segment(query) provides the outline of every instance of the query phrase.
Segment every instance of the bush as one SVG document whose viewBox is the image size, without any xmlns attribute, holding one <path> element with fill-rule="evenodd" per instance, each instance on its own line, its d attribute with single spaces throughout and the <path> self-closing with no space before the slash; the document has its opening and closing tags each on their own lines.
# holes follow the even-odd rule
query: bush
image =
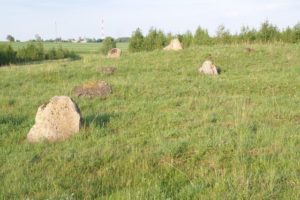
<svg viewBox="0 0 300 200">
<path fill-rule="evenodd" d="M 132 52 L 139 52 L 144 50 L 144 37 L 140 29 L 136 29 L 138 30 L 134 31 L 131 37 L 129 44 L 129 51 Z"/>
<path fill-rule="evenodd" d="M 230 44 L 232 41 L 232 36 L 229 31 L 230 30 L 226 29 L 224 25 L 219 25 L 216 32 L 217 37 L 215 38 L 217 43 L 220 44 Z"/>
<path fill-rule="evenodd" d="M 107 37 L 103 40 L 102 45 L 101 50 L 100 50 L 102 54 L 106 55 L 110 49 L 111 50 L 112 48 L 116 48 L 116 41 L 111 37 Z"/>
<path fill-rule="evenodd" d="M 24 47 L 22 48 L 17 51 L 14 51 L 12 47 L 9 45 L 0 45 L 0 66 L 2 65 L 6 65 L 12 63 L 16 63 L 33 61 L 50 60 L 62 59 L 67 58 L 76 59 L 81 58 L 76 54 L 68 50 L 61 47 L 57 48 L 53 48 L 48 51 L 45 51 L 43 46 L 42 43 L 31 43 Z"/>
<path fill-rule="evenodd" d="M 0 45 L 0 66 L 2 65 L 6 65 L 12 63 L 14 63 L 16 59 L 16 53 L 11 46 L 12 45 Z"/>
<path fill-rule="evenodd" d="M 152 51 L 156 49 L 161 49 L 165 46 L 166 42 L 166 38 L 163 32 L 161 31 L 156 31 L 158 30 L 151 28 L 153 29 L 150 29 L 148 34 L 144 39 L 143 48 L 141 49 L 148 51 Z"/>
<path fill-rule="evenodd" d="M 239 39 L 239 41 L 243 42 L 250 43 L 254 42 L 257 38 L 257 33 L 255 29 L 251 29 L 247 26 L 243 26 L 241 29 L 241 31 L 238 37 Z"/>
<path fill-rule="evenodd" d="M 299 42 L 300 42 L 300 22 L 298 23 L 294 26 L 292 31 L 293 33 L 292 40 L 294 43 Z"/>
<path fill-rule="evenodd" d="M 280 36 L 280 33 L 278 29 L 275 25 L 272 25 L 269 21 L 265 21 L 264 24 L 263 22 L 258 33 L 258 37 L 261 42 L 269 42 L 278 41 Z"/>
<path fill-rule="evenodd" d="M 180 40 L 182 44 L 183 48 L 187 48 L 191 46 L 193 42 L 193 36 L 191 32 L 189 31 L 186 32 L 186 33 L 178 37 Z"/>
<path fill-rule="evenodd" d="M 45 55 L 45 59 L 50 60 L 62 59 L 66 58 L 75 59 L 81 58 L 78 55 L 73 52 L 66 49 L 64 49 L 60 46 L 58 49 L 54 48 L 50 49 Z"/>
<path fill-rule="evenodd" d="M 31 43 L 17 51 L 17 60 L 20 62 L 37 61 L 43 60 L 45 59 L 45 55 L 44 48 L 42 44 L 42 43 Z"/>
<path fill-rule="evenodd" d="M 196 31 L 194 36 L 193 43 L 196 45 L 207 45 L 212 43 L 212 42 L 207 30 L 203 29 L 200 27 L 198 27 Z"/>
</svg>

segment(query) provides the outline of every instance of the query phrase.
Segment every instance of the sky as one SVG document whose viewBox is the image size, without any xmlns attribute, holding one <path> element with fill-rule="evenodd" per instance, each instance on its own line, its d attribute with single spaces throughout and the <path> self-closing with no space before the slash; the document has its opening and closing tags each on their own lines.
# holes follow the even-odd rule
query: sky
<svg viewBox="0 0 300 200">
<path fill-rule="evenodd" d="M 5 40 L 7 35 L 11 34 L 17 39 L 22 41 L 32 39 L 37 33 L 44 39 L 48 39 L 58 37 L 65 39 L 82 37 L 97 38 L 101 38 L 101 21 L 104 20 L 104 36 L 121 37 L 130 36 L 135 29 L 140 28 L 145 35 L 151 27 L 162 30 L 166 33 L 170 32 L 174 34 L 183 33 L 189 30 L 194 32 L 198 26 L 205 28 L 212 35 L 214 35 L 218 26 L 222 24 L 232 33 L 239 32 L 243 25 L 258 28 L 262 22 L 268 20 L 277 26 L 282 29 L 288 26 L 293 26 L 300 21 L 300 0 L 105 0 L 0 0 L 0 40 Z"/>
</svg>

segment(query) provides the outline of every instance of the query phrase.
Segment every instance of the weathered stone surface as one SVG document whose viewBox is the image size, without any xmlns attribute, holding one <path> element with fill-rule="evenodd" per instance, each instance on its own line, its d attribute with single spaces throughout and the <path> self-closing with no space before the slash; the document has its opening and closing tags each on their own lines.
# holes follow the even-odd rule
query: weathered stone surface
<svg viewBox="0 0 300 200">
<path fill-rule="evenodd" d="M 97 71 L 104 74 L 110 75 L 114 74 L 117 69 L 116 67 L 100 67 L 102 68 L 98 68 Z"/>
<path fill-rule="evenodd" d="M 250 53 L 256 51 L 252 48 L 245 48 L 244 51 L 246 53 Z"/>
<path fill-rule="evenodd" d="M 121 57 L 121 53 L 122 53 L 121 49 L 117 48 L 112 48 L 114 49 L 111 49 L 108 53 L 107 57 L 110 58 L 117 58 Z"/>
<path fill-rule="evenodd" d="M 168 51 L 171 50 L 178 51 L 183 49 L 181 44 L 179 40 L 180 39 L 175 38 L 177 39 L 173 39 L 168 46 L 167 46 L 163 49 Z"/>
<path fill-rule="evenodd" d="M 98 97 L 105 98 L 111 94 L 112 90 L 110 85 L 104 81 L 96 81 L 94 82 L 89 82 L 84 84 L 80 86 L 76 86 L 73 91 L 74 91 L 75 95 L 79 96 L 78 97 L 82 96 L 86 97 L 90 97 L 90 98 L 98 96 Z"/>
<path fill-rule="evenodd" d="M 219 73 L 217 68 L 213 63 L 212 61 L 208 60 L 206 61 L 205 61 L 199 69 L 199 73 L 202 73 L 208 75 L 218 75 Z"/>
<path fill-rule="evenodd" d="M 45 141 L 54 142 L 58 141 L 62 141 L 79 132 L 80 127 L 81 123 L 81 116 L 80 111 L 78 107 L 74 101 L 70 97 L 64 96 L 56 96 L 51 98 L 49 102 L 40 106 L 37 112 L 34 126 L 32 127 L 27 135 L 27 140 L 31 143 L 35 143 Z"/>
</svg>

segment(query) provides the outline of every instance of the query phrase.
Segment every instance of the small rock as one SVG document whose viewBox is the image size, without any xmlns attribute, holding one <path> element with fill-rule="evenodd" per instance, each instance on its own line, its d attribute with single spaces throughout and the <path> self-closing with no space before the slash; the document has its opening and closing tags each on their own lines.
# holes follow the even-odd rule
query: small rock
<svg viewBox="0 0 300 200">
<path fill-rule="evenodd" d="M 115 72 L 117 68 L 115 67 L 102 67 L 97 70 L 97 71 L 104 74 L 111 75 L 115 73 L 113 72 Z"/>
<path fill-rule="evenodd" d="M 80 86 L 76 86 L 73 90 L 76 96 L 80 97 L 81 96 L 88 97 L 90 98 L 98 96 L 98 97 L 105 98 L 110 95 L 112 91 L 111 86 L 109 86 L 109 84 L 104 81 L 97 81 L 93 82 L 89 82 L 84 84 Z"/>
<path fill-rule="evenodd" d="M 202 64 L 202 68 L 201 66 L 198 71 L 200 72 L 198 73 L 202 73 L 208 75 L 218 75 L 219 73 L 217 67 L 214 65 L 212 61 L 208 60 L 206 61 Z"/>
<path fill-rule="evenodd" d="M 122 53 L 121 49 L 117 48 L 112 48 L 114 49 L 111 49 L 108 53 L 107 57 L 110 58 L 120 58 L 121 57 L 121 53 Z"/>
<path fill-rule="evenodd" d="M 166 50 L 168 51 L 171 50 L 178 51 L 183 49 L 181 44 L 178 38 L 171 40 L 170 44 L 163 49 Z"/>
<path fill-rule="evenodd" d="M 81 123 L 81 116 L 80 111 L 78 107 L 74 101 L 70 97 L 64 96 L 56 96 L 51 98 L 49 102 L 40 106 L 37 112 L 34 126 L 32 127 L 27 135 L 27 140 L 31 143 L 35 143 L 45 141 L 54 142 L 58 141 L 62 141 L 79 132 L 80 127 Z"/>
<path fill-rule="evenodd" d="M 254 49 L 250 48 L 245 48 L 244 51 L 246 53 L 250 53 L 256 51 Z"/>
</svg>

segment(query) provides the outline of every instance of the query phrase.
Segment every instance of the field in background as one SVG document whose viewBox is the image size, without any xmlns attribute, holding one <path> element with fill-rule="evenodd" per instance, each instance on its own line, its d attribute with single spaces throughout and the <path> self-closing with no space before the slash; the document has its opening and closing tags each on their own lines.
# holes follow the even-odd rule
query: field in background
<svg viewBox="0 0 300 200">
<path fill-rule="evenodd" d="M 111 60 L 97 54 L 98 44 L 62 44 L 81 53 L 83 59 L 75 61 L 62 60 L 41 62 L 33 64 L 0 68 L 0 199 L 181 199 L 300 199 L 300 193 L 300 74 L 300 45 L 253 45 L 255 52 L 247 53 L 243 51 L 245 45 L 211 46 L 194 47 L 178 52 L 167 52 L 159 51 L 131 54 L 127 52 L 119 59 Z M 72 97 L 79 105 L 85 123 L 78 135 L 65 142 L 53 144 L 29 144 L 25 141 L 27 133 L 34 123 L 35 115 L 38 107 L 55 95 L 67 95 Z M 113 86 L 113 94 L 105 100 L 78 98 L 71 92 L 74 87 L 91 80 L 104 80 Z M 207 58 L 213 59 L 222 70 L 220 77 L 207 77 L 197 73 L 198 66 Z M 105 66 L 117 66 L 117 72 L 110 76 L 99 73 L 99 68 Z"/>
<path fill-rule="evenodd" d="M 65 48 L 80 54 L 87 53 L 100 53 L 101 43 L 79 43 L 53 42 L 42 42 L 42 45 L 43 44 L 45 49 L 57 48 L 61 46 L 64 48 Z M 0 42 L 0 44 L 11 44 L 14 49 L 25 47 L 29 42 L 15 42 L 11 43 L 7 42 Z M 128 46 L 128 43 L 117 43 L 117 48 L 119 48 L 123 50 L 126 50 Z"/>
</svg>

